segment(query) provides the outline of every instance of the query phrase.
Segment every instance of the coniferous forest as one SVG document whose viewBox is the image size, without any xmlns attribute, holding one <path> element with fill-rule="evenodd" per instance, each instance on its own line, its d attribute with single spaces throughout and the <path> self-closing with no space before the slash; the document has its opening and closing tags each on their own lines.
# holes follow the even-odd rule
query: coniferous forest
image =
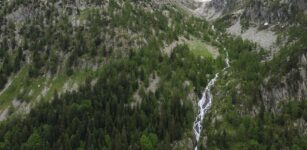
<svg viewBox="0 0 307 150">
<path fill-rule="evenodd" d="M 233 21 L 235 14 L 226 12 L 224 16 L 212 21 L 193 14 L 177 1 L 135 0 L 50 0 L 46 1 L 34 0 L 1 0 L 0 5 L 0 120 L 0 150 L 161 150 L 210 149 L 292 150 L 307 150 L 307 103 L 304 91 L 306 87 L 307 45 L 306 14 L 299 10 L 293 8 L 296 15 L 292 17 L 296 24 L 287 26 L 283 30 L 277 27 L 273 29 L 279 37 L 277 44 L 279 48 L 278 52 L 271 56 L 269 51 L 252 41 L 227 33 L 227 28 Z M 212 105 L 205 115 L 200 136 L 200 141 L 196 141 L 193 129 L 195 119 L 199 111 L 198 102 L 210 81 L 217 75 L 219 75 L 215 84 L 209 91 L 212 96 Z M 241 16 L 241 25 L 247 30 L 251 23 Z M 270 9 L 275 10 L 278 6 L 276 1 Z"/>
</svg>

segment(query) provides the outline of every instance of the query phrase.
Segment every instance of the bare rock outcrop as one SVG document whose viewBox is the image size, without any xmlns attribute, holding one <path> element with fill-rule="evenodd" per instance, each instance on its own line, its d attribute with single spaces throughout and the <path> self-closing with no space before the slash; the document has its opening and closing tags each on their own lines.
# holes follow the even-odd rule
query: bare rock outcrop
<svg viewBox="0 0 307 150">
<path fill-rule="evenodd" d="M 277 112 L 276 108 L 277 104 L 282 101 L 297 100 L 299 101 L 304 100 L 307 98 L 307 61 L 307 51 L 305 51 L 301 56 L 299 53 L 298 58 L 291 58 L 293 59 L 297 59 L 297 64 L 294 65 L 296 66 L 290 69 L 292 70 L 286 73 L 286 74 L 282 76 L 277 77 L 281 79 L 276 81 L 276 76 L 267 78 L 264 83 L 260 88 L 262 98 L 264 103 L 267 108 L 265 109 L 275 109 Z M 288 61 L 290 60 L 285 60 Z"/>
</svg>

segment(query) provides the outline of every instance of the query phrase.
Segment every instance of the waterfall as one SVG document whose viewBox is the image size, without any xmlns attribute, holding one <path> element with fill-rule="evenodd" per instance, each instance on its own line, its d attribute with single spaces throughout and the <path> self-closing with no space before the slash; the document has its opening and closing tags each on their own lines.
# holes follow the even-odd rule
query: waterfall
<svg viewBox="0 0 307 150">
<path fill-rule="evenodd" d="M 198 101 L 198 105 L 199 109 L 198 114 L 194 122 L 194 126 L 193 127 L 196 140 L 196 143 L 195 150 L 197 150 L 197 148 L 201 132 L 202 128 L 202 122 L 205 116 L 205 115 L 210 108 L 212 104 L 212 98 L 211 89 L 215 84 L 215 83 L 219 76 L 219 73 L 216 73 L 214 78 L 210 80 L 210 81 L 202 94 L 202 98 Z M 224 51 L 226 52 L 226 57 L 225 59 L 226 67 L 222 69 L 224 70 L 230 67 L 228 53 L 224 47 Z"/>
</svg>

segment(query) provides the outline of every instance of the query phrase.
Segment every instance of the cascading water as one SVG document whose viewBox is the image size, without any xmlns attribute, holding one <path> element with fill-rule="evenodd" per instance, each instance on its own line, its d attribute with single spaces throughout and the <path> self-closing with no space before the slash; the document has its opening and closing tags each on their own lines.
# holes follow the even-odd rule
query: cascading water
<svg viewBox="0 0 307 150">
<path fill-rule="evenodd" d="M 210 80 L 210 81 L 205 89 L 205 90 L 202 95 L 202 98 L 199 100 L 198 105 L 199 109 L 198 114 L 194 122 L 194 127 L 193 127 L 195 135 L 196 141 L 196 143 L 195 150 L 197 150 L 197 148 L 201 132 L 202 128 L 202 122 L 204 118 L 205 115 L 210 108 L 212 104 L 212 98 L 211 89 L 214 85 L 216 81 L 219 76 L 219 73 L 216 73 L 214 78 Z M 222 70 L 224 70 L 230 67 L 228 55 L 228 53 L 224 47 L 224 51 L 226 52 L 226 59 L 225 57 L 226 67 Z"/>
</svg>

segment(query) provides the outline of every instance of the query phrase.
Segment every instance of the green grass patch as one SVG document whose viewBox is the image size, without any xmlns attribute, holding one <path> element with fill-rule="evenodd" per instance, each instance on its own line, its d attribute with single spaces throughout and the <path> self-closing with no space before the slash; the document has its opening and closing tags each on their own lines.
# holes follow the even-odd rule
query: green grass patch
<svg viewBox="0 0 307 150">
<path fill-rule="evenodd" d="M 70 90 L 69 88 L 74 86 L 74 84 L 83 85 L 86 79 L 89 78 L 93 78 L 97 76 L 98 76 L 97 71 L 87 70 L 80 70 L 82 71 L 77 71 L 72 74 L 71 76 L 67 76 L 66 74 L 62 74 L 55 77 L 53 79 L 49 81 L 49 89 L 45 97 L 43 97 L 44 99 L 49 100 L 51 99 L 55 91 L 61 92 L 66 84 L 68 85 L 68 90 Z"/>
<path fill-rule="evenodd" d="M 12 82 L 8 88 L 0 95 L 0 110 L 10 106 L 12 101 L 20 95 L 21 95 L 22 99 L 28 102 L 35 102 L 38 96 L 44 100 L 51 100 L 55 91 L 61 92 L 61 94 L 66 83 L 67 85 L 67 90 L 69 90 L 76 84 L 79 86 L 84 84 L 87 78 L 93 78 L 98 77 L 101 72 L 101 68 L 96 71 L 90 70 L 85 70 L 75 71 L 70 77 L 64 73 L 56 75 L 52 78 L 50 78 L 43 76 L 34 79 L 30 79 L 28 76 L 29 67 L 26 66 L 21 69 L 21 71 L 12 78 Z M 46 87 L 46 93 L 42 94 Z"/>
<path fill-rule="evenodd" d="M 189 48 L 192 52 L 194 55 L 199 56 L 206 58 L 212 58 L 212 55 L 208 50 L 205 45 L 206 45 L 206 43 L 200 40 L 194 40 L 187 42 Z"/>
<path fill-rule="evenodd" d="M 12 81 L 10 85 L 0 96 L 0 109 L 2 109 L 7 106 L 10 105 L 12 100 L 15 99 L 22 88 L 23 87 L 24 87 L 28 77 L 28 73 L 29 67 L 25 67 L 21 69 L 21 70 L 16 76 L 11 79 Z"/>
</svg>

